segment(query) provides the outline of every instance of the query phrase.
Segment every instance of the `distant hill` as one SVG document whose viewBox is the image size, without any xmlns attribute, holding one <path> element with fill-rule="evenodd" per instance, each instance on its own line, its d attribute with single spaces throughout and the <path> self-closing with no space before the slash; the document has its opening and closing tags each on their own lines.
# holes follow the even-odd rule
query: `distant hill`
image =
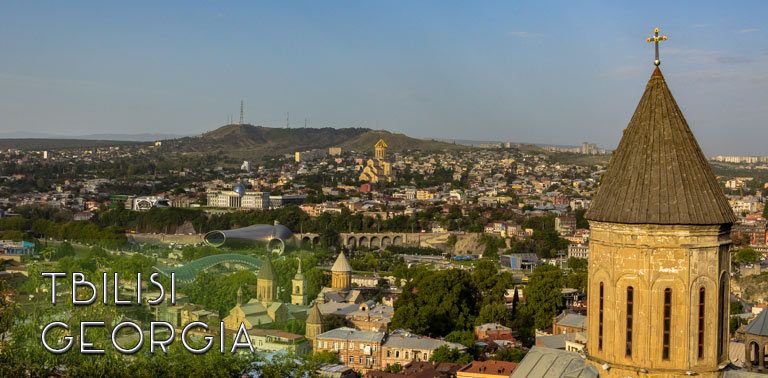
<svg viewBox="0 0 768 378">
<path fill-rule="evenodd" d="M 379 139 L 384 139 L 391 151 L 419 150 L 426 151 L 435 151 L 449 149 L 460 149 L 468 147 L 434 140 L 428 140 L 413 138 L 403 134 L 390 132 L 382 130 L 366 130 L 366 132 L 344 142 L 341 147 L 347 150 L 362 151 L 373 150 L 373 146 Z"/>
<path fill-rule="evenodd" d="M 8 138 L 6 139 L 0 139 L 0 149 L 43 150 L 50 150 L 76 148 L 103 147 L 131 145 L 141 144 L 143 143 L 132 141 L 104 140 L 78 139 L 60 139 L 38 138 Z"/>
<path fill-rule="evenodd" d="M 163 133 L 139 133 L 135 134 L 119 133 L 84 134 L 80 135 L 76 135 L 25 131 L 12 131 L 10 132 L 0 132 L 0 139 L 46 139 L 55 140 L 68 139 L 87 140 L 110 141 L 124 141 L 149 142 L 167 139 L 180 138 L 187 135 Z"/>
<path fill-rule="evenodd" d="M 162 153 L 186 153 L 210 154 L 235 158 L 254 158 L 317 149 L 325 149 L 331 147 L 342 147 L 344 151 L 352 150 L 362 152 L 372 151 L 374 143 L 383 138 L 393 152 L 408 150 L 434 151 L 439 150 L 470 148 L 466 146 L 432 140 L 422 140 L 402 134 L 364 128 L 275 128 L 259 126 L 234 124 L 224 126 L 197 136 L 164 138 L 152 138 L 163 134 L 122 135 L 98 134 L 94 136 L 122 136 L 125 140 L 115 140 L 96 138 L 14 138 L 0 139 L 0 149 L 46 150 L 146 144 L 150 141 L 163 139 Z"/>
<path fill-rule="evenodd" d="M 372 150 L 375 143 L 380 139 L 384 139 L 393 151 L 399 151 L 411 149 L 424 150 L 436 150 L 466 148 L 452 144 L 412 138 L 405 135 L 363 128 L 274 128 L 259 126 L 234 124 L 224 126 L 196 137 L 188 137 L 166 141 L 163 146 L 186 152 L 201 152 L 220 151 L 234 157 L 246 155 L 251 156 L 260 156 L 281 154 L 314 149 L 321 149 L 337 146 L 347 150 L 365 151 Z"/>
</svg>

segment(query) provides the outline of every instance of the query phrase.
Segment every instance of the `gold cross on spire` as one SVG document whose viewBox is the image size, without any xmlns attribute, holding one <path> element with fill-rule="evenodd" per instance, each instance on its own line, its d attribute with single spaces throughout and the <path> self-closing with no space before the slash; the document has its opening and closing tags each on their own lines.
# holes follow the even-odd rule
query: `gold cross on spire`
<svg viewBox="0 0 768 378">
<path fill-rule="evenodd" d="M 659 36 L 659 29 L 657 26 L 654 30 L 654 36 L 650 37 L 647 38 L 647 42 L 650 43 L 654 43 L 655 47 L 655 58 L 654 62 L 655 66 L 659 66 L 660 64 L 659 51 L 659 43 L 668 39 L 666 35 Z"/>
</svg>

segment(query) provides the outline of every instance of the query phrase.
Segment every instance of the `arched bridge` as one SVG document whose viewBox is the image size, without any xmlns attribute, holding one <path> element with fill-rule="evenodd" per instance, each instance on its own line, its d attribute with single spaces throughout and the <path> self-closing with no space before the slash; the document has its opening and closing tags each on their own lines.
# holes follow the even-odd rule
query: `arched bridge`
<svg viewBox="0 0 768 378">
<path fill-rule="evenodd" d="M 199 273 L 217 265 L 224 264 L 235 264 L 245 266 L 256 269 L 259 269 L 261 265 L 261 259 L 252 256 L 237 254 L 218 254 L 206 256 L 190 262 L 180 267 L 154 267 L 157 271 L 169 278 L 172 272 L 176 272 L 176 281 L 182 283 L 188 283 L 193 281 Z"/>
<path fill-rule="evenodd" d="M 320 235 L 316 233 L 294 233 L 294 236 L 297 241 L 299 246 L 303 248 L 311 248 L 316 246 L 320 244 Z"/>
<path fill-rule="evenodd" d="M 352 249 L 359 247 L 375 249 L 384 248 L 391 245 L 419 245 L 421 235 L 414 233 L 341 233 L 340 238 L 343 246 Z"/>
</svg>

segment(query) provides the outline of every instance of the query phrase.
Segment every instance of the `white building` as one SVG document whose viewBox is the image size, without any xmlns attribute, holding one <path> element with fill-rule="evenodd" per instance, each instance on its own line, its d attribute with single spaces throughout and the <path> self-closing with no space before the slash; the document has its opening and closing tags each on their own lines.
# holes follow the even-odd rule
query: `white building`
<svg viewBox="0 0 768 378">
<path fill-rule="evenodd" d="M 575 258 L 588 259 L 589 255 L 589 244 L 569 244 L 567 253 L 569 258 L 573 257 Z"/>
</svg>

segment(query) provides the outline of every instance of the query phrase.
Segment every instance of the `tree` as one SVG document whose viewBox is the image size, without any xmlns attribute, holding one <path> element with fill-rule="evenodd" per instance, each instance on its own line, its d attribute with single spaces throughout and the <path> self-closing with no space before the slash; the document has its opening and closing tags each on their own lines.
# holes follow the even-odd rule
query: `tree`
<svg viewBox="0 0 768 378">
<path fill-rule="evenodd" d="M 732 315 L 736 315 L 741 314 L 744 312 L 744 308 L 742 303 L 738 301 L 731 301 L 730 304 L 730 314 Z"/>
<path fill-rule="evenodd" d="M 586 209 L 579 209 L 575 211 L 574 212 L 576 219 L 576 227 L 579 228 L 589 229 L 589 223 L 586 219 L 585 217 Z"/>
<path fill-rule="evenodd" d="M 467 364 L 473 361 L 472 357 L 469 354 L 462 352 L 455 348 L 451 348 L 447 345 L 443 345 L 434 350 L 428 361 L 438 363 L 445 362 L 463 364 Z"/>
<path fill-rule="evenodd" d="M 384 370 L 385 372 L 390 373 L 396 374 L 402 371 L 402 367 L 399 363 L 395 363 L 395 364 L 387 366 Z"/>
<path fill-rule="evenodd" d="M 328 229 L 323 230 L 320 236 L 321 241 L 321 245 L 326 248 L 334 247 L 338 247 L 340 243 L 340 237 L 338 232 L 332 229 L 328 228 Z"/>
<path fill-rule="evenodd" d="M 748 265 L 755 264 L 759 262 L 761 258 L 761 253 L 751 248 L 742 248 L 735 251 L 733 254 L 732 262 L 737 265 Z"/>
<path fill-rule="evenodd" d="M 498 323 L 504 325 L 509 325 L 511 322 L 511 315 L 509 311 L 504 303 L 497 303 L 493 304 L 488 304 L 482 307 L 476 320 L 476 324 L 479 325 L 487 323 Z"/>
<path fill-rule="evenodd" d="M 567 261 L 567 267 L 573 271 L 580 272 L 585 272 L 587 271 L 588 261 L 587 259 L 578 258 L 574 257 L 570 257 Z"/>
<path fill-rule="evenodd" d="M 529 279 L 529 283 L 525 290 L 525 304 L 526 312 L 533 317 L 533 326 L 537 329 L 547 329 L 551 327 L 553 319 L 563 307 L 563 299 L 561 291 L 563 287 L 563 276 L 560 269 L 551 265 L 546 264 L 538 267 L 533 271 Z"/>
<path fill-rule="evenodd" d="M 520 362 L 525 356 L 527 352 L 523 350 L 516 348 L 510 347 L 508 348 L 502 348 L 498 349 L 492 359 L 494 360 L 512 362 Z"/>
<path fill-rule="evenodd" d="M 16 311 L 17 309 L 15 301 L 15 292 L 8 283 L 8 280 L 0 280 L 0 350 L 2 350 L 3 344 L 5 341 L 5 334 L 12 328 L 15 321 Z"/>
<path fill-rule="evenodd" d="M 452 332 L 445 336 L 445 340 L 447 341 L 461 344 L 468 348 L 474 348 L 474 335 L 473 331 L 469 330 L 457 330 Z"/>
<path fill-rule="evenodd" d="M 392 321 L 392 327 L 406 329 L 418 334 L 433 336 L 444 336 L 455 330 L 469 329 L 473 323 L 473 317 L 477 315 L 480 296 L 474 285 L 470 275 L 466 271 L 455 269 L 438 271 L 425 271 L 406 284 L 400 297 L 395 305 L 395 312 Z"/>
<path fill-rule="evenodd" d="M 451 248 L 455 247 L 456 244 L 458 239 L 457 235 L 453 234 L 451 234 L 448 238 L 446 242 L 447 247 Z"/>
<path fill-rule="evenodd" d="M 53 260 L 63 259 L 61 258 L 75 256 L 75 251 L 73 246 L 68 242 L 64 242 L 59 245 L 52 257 Z"/>
</svg>

